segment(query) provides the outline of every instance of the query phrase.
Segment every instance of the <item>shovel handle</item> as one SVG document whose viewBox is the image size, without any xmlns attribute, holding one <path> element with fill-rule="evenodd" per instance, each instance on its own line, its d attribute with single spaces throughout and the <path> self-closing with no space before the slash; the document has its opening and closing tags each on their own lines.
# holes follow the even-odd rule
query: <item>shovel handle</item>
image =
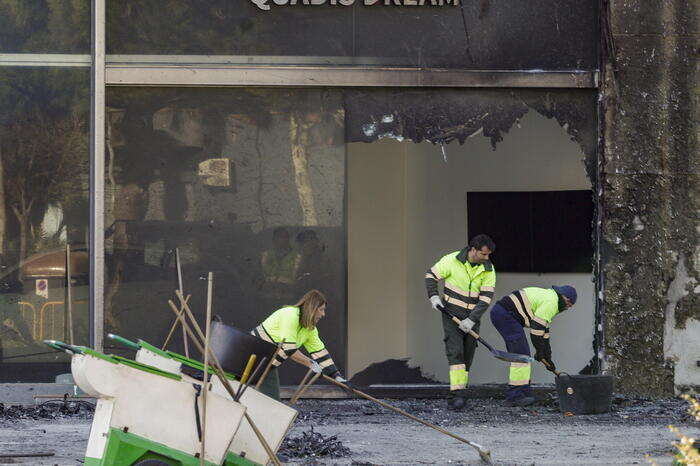
<svg viewBox="0 0 700 466">
<path fill-rule="evenodd" d="M 467 333 L 478 341 L 491 351 L 493 351 L 493 348 L 481 338 L 479 334 L 470 329 Z M 461 320 L 452 314 L 443 307 L 438 306 L 438 309 L 446 315 L 451 318 L 452 321 L 459 326 L 461 324 Z M 464 332 L 461 328 L 459 329 Z"/>
<path fill-rule="evenodd" d="M 555 374 L 555 376 L 559 377 L 561 374 L 561 372 L 554 369 L 552 363 L 546 359 L 543 359 L 542 362 L 545 366 L 547 370 Z"/>
</svg>

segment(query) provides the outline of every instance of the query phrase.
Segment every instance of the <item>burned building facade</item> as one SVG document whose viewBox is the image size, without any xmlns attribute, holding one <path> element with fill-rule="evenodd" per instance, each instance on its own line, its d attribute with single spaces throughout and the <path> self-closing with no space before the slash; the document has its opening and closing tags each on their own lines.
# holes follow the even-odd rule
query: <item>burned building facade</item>
<svg viewBox="0 0 700 466">
<path fill-rule="evenodd" d="M 117 352 L 103 336 L 111 332 L 161 345 L 173 323 L 167 302 L 180 286 L 203 318 L 206 272 L 214 272 L 214 313 L 239 328 L 251 329 L 281 305 L 294 303 L 308 288 L 322 289 L 330 304 L 320 332 L 339 367 L 365 384 L 412 384 L 447 380 L 440 321 L 427 303 L 422 281 L 425 269 L 443 254 L 462 248 L 470 236 L 487 232 L 496 242 L 497 298 L 526 285 L 575 284 L 580 296 L 576 309 L 555 322 L 551 344 L 560 367 L 570 372 L 610 372 L 622 392 L 661 395 L 698 388 L 700 377 L 697 109 L 697 8 L 690 2 L 595 1 L 347 2 L 210 1 L 201 6 L 181 0 L 139 1 L 0 2 L 0 102 L 1 199 L 0 234 L 3 261 L 2 382 L 51 382 L 67 369 L 67 357 L 45 351 L 40 341 L 56 337 Z M 508 379 L 505 367 L 478 354 L 469 383 L 503 383 Z M 295 384 L 302 374 L 290 366 L 282 372 L 283 383 Z M 543 367 L 533 373 L 534 383 L 552 382 Z M 172 340 L 173 350 L 187 353 L 181 336 Z M 491 325 L 482 325 L 485 337 L 499 338 Z"/>
</svg>

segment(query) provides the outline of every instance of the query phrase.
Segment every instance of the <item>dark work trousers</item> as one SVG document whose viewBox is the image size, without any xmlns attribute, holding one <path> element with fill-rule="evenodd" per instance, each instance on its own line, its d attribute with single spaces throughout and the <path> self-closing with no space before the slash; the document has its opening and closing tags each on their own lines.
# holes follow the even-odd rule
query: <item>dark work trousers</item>
<svg viewBox="0 0 700 466">
<path fill-rule="evenodd" d="M 270 371 L 268 372 L 267 376 L 261 385 L 259 391 L 264 394 L 280 402 L 280 385 L 278 371 L 276 367 L 271 367 Z"/>
<path fill-rule="evenodd" d="M 450 366 L 464 364 L 467 372 L 467 377 L 472 363 L 476 348 L 477 342 L 474 338 L 461 331 L 456 323 L 443 312 L 442 317 L 446 357 Z M 479 333 L 480 322 L 476 322 L 473 328 L 475 332 Z M 461 393 L 454 393 L 460 396 L 464 394 L 461 390 L 457 390 Z M 466 318 L 466 315 L 460 318 Z"/>
<path fill-rule="evenodd" d="M 509 311 L 497 303 L 491 308 L 490 317 L 493 324 L 504 340 L 508 352 L 526 355 L 530 356 L 530 348 L 523 327 Z M 509 385 L 506 397 L 507 400 L 513 401 L 526 396 L 532 396 L 532 390 L 529 383 L 525 385 Z"/>
</svg>

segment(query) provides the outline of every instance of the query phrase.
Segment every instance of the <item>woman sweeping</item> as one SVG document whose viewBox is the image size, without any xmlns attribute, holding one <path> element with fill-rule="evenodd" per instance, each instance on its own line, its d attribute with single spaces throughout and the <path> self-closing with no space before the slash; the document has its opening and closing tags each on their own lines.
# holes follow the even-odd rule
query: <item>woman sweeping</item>
<svg viewBox="0 0 700 466">
<path fill-rule="evenodd" d="M 319 291 L 314 289 L 309 291 L 294 305 L 282 307 L 273 313 L 250 333 L 266 341 L 276 344 L 283 341 L 282 347 L 276 355 L 272 363 L 272 368 L 260 388 L 261 392 L 275 399 L 280 400 L 280 391 L 279 378 L 276 368 L 289 358 L 308 367 L 317 373 L 322 372 L 342 383 L 348 383 L 335 365 L 330 355 L 320 337 L 316 325 L 325 315 L 327 302 L 325 296 Z M 302 345 L 312 358 L 304 355 L 299 351 Z"/>
</svg>

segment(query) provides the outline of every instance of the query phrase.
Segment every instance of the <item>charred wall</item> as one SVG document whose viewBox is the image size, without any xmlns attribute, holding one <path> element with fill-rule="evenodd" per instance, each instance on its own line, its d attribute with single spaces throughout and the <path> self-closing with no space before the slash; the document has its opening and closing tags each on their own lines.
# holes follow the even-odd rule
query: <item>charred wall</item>
<svg viewBox="0 0 700 466">
<path fill-rule="evenodd" d="M 678 358 L 668 353 L 669 341 L 693 319 L 700 320 L 700 297 L 697 285 L 700 277 L 700 223 L 697 215 L 700 205 L 697 134 L 698 106 L 697 56 L 699 2 L 676 0 L 653 2 L 642 0 L 605 0 L 603 9 L 604 39 L 605 46 L 602 114 L 604 118 L 602 137 L 604 148 L 601 169 L 603 196 L 601 252 L 604 287 L 605 344 L 607 369 L 616 376 L 618 391 L 656 396 L 672 393 L 674 388 L 674 366 Z M 691 351 L 687 346 L 679 351 Z"/>
</svg>

